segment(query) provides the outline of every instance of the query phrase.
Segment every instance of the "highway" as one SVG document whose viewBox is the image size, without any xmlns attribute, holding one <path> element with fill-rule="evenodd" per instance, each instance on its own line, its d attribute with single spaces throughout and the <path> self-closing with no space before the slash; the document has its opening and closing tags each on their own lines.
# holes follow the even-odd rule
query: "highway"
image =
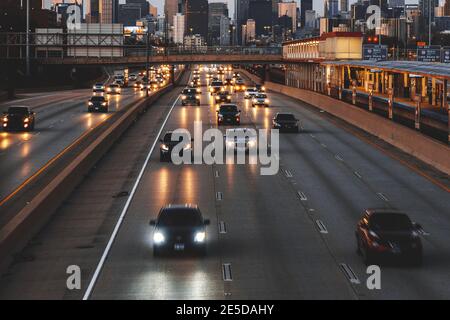
<svg viewBox="0 0 450 320">
<path fill-rule="evenodd" d="M 272 117 L 278 112 L 292 112 L 300 119 L 302 128 L 299 134 L 280 134 L 280 171 L 274 176 L 260 176 L 260 165 L 177 165 L 160 162 L 158 144 L 152 148 L 160 132 L 187 127 L 192 133 L 194 121 L 202 120 L 204 129 L 217 126 L 215 108 L 204 86 L 201 107 L 181 106 L 178 87 L 160 99 L 125 135 L 69 198 L 39 235 L 28 245 L 0 281 L 0 299 L 80 299 L 84 297 L 91 299 L 450 299 L 450 199 L 447 186 L 443 186 L 394 158 L 391 149 L 381 148 L 365 137 L 355 136 L 350 127 L 290 97 L 270 92 L 271 108 L 252 108 L 243 98 L 243 92 L 232 96 L 242 111 L 241 127 L 270 128 Z M 381 266 L 381 290 L 369 290 L 366 285 L 366 267 L 356 252 L 354 232 L 356 224 L 365 209 L 375 207 L 397 208 L 408 213 L 413 220 L 423 225 L 424 263 L 418 267 L 390 264 Z M 160 208 L 168 204 L 196 203 L 211 223 L 208 229 L 208 253 L 206 257 L 183 255 L 154 258 L 152 252 L 152 229 L 148 223 L 156 217 Z M 74 101 L 65 105 L 75 116 L 67 123 L 70 113 L 59 126 L 76 126 L 82 130 L 89 127 L 81 102 Z M 71 291 L 66 288 L 66 267 L 73 264 L 82 268 L 82 289 Z M 58 132 L 44 140 L 44 133 L 56 118 L 37 128 L 43 143 L 49 144 L 54 139 L 70 140 L 76 137 L 58 137 Z M 19 140 L 7 146 L 4 157 L 10 153 L 10 161 L 17 161 L 21 148 Z M 104 251 L 122 214 L 124 218 L 108 252 Z M 25 164 L 12 166 L 16 175 Z M 102 256 L 107 257 L 103 264 L 98 265 Z M 126 102 L 119 99 L 116 108 Z M 134 98 L 125 94 L 123 100 Z M 143 175 L 138 174 L 145 163 Z M 134 184 L 137 188 L 130 199 Z"/>
<path fill-rule="evenodd" d="M 20 185 L 73 142 L 77 140 L 80 136 L 103 122 L 116 111 L 121 109 L 144 95 L 139 92 L 135 93 L 132 88 L 126 88 L 122 95 L 111 96 L 109 114 L 93 113 L 87 113 L 87 101 L 92 95 L 92 90 L 86 89 L 37 94 L 0 105 L 0 113 L 4 113 L 10 105 L 23 105 L 30 106 L 36 113 L 36 126 L 33 132 L 0 132 L 0 160 L 3 164 L 0 168 L 0 174 L 2 178 L 0 185 L 0 201 L 9 195 Z"/>
</svg>

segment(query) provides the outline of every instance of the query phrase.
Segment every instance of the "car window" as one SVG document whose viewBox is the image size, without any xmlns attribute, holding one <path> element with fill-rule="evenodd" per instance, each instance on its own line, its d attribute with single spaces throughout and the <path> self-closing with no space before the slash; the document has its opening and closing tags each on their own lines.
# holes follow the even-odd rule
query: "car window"
<svg viewBox="0 0 450 320">
<path fill-rule="evenodd" d="M 259 94 L 258 93 L 257 98 L 267 98 L 267 95 L 263 94 Z"/>
<path fill-rule="evenodd" d="M 9 108 L 8 109 L 8 113 L 11 114 L 28 114 L 29 112 L 28 113 L 28 108 L 18 107 L 11 107 Z"/>
<path fill-rule="evenodd" d="M 369 226 L 371 229 L 383 231 L 393 231 L 408 230 L 412 229 L 412 223 L 408 216 L 403 214 L 387 213 L 374 213 L 370 219 Z"/>
<path fill-rule="evenodd" d="M 233 105 L 224 105 L 220 107 L 220 111 L 223 112 L 237 112 L 237 106 Z"/>
<path fill-rule="evenodd" d="M 222 86 L 222 82 L 220 81 L 213 81 L 211 85 L 214 86 Z"/>
<path fill-rule="evenodd" d="M 187 209 L 173 209 L 163 210 L 160 215 L 158 222 L 158 226 L 171 227 L 181 227 L 198 226 L 202 224 L 201 216 L 197 210 L 193 209 L 185 208 Z"/>
<path fill-rule="evenodd" d="M 91 97 L 91 101 L 95 102 L 96 101 L 104 101 L 105 99 L 104 97 L 98 96 L 94 96 L 96 97 Z"/>
<path fill-rule="evenodd" d="M 277 120 L 295 120 L 295 118 L 293 114 L 278 114 L 276 117 Z"/>
</svg>

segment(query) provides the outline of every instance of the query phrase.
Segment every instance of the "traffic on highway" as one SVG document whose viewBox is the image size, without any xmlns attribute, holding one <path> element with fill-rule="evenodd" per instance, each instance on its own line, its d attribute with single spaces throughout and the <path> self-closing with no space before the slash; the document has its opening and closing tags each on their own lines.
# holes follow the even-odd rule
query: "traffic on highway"
<svg viewBox="0 0 450 320">
<path fill-rule="evenodd" d="M 410 164 L 396 148 L 385 144 L 325 112 L 286 95 L 269 90 L 257 82 L 239 65 L 198 64 L 186 67 L 176 84 L 172 84 L 170 65 L 152 66 L 148 71 L 130 67 L 129 73 L 114 73 L 108 81 L 93 84 L 92 89 L 56 92 L 49 103 L 39 95 L 1 106 L 3 131 L 0 142 L 1 170 L 1 197 L 5 199 L 50 161 L 96 126 L 105 125 L 108 118 L 121 110 L 130 110 L 133 104 L 165 88 L 169 88 L 135 119 L 131 125 L 79 182 L 8 268 L 8 276 L 0 279 L 0 299 L 88 299 L 191 300 L 254 299 L 259 300 L 298 299 L 450 299 L 450 274 L 447 262 L 450 258 L 450 204 L 448 178 Z M 82 272 L 78 290 L 67 287 L 67 266 L 79 267 Z"/>
</svg>

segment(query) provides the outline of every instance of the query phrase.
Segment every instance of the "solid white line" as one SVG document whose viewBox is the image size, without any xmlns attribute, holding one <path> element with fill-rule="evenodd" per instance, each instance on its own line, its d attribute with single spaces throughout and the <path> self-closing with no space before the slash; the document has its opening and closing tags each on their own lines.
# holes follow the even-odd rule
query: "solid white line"
<svg viewBox="0 0 450 320">
<path fill-rule="evenodd" d="M 142 167 L 135 183 L 122 211 L 118 221 L 115 227 L 107 245 L 103 254 L 98 264 L 94 274 L 84 295 L 82 300 L 88 300 L 97 281 L 107 257 L 120 228 L 126 214 L 136 191 L 142 177 L 148 164 L 154 149 L 162 132 L 162 131 L 178 101 L 180 96 L 178 96 L 168 113 L 162 125 L 150 150 Z"/>
</svg>

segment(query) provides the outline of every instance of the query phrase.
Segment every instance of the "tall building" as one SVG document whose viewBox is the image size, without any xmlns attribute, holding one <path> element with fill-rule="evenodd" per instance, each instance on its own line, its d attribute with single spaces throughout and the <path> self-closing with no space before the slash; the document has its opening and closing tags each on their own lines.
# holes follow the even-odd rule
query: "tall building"
<svg viewBox="0 0 450 320">
<path fill-rule="evenodd" d="M 185 32 L 191 35 L 194 34 L 198 34 L 206 40 L 208 35 L 208 0 L 185 0 L 185 20 L 186 27 Z"/>
<path fill-rule="evenodd" d="M 222 17 L 228 17 L 228 8 L 227 3 L 209 3 L 208 25 L 208 29 L 209 35 L 208 39 L 210 40 L 211 44 L 215 44 L 220 43 L 221 31 L 221 23 Z"/>
<path fill-rule="evenodd" d="M 220 23 L 220 39 L 219 44 L 222 46 L 228 46 L 231 44 L 230 41 L 231 32 L 230 31 L 230 18 L 227 16 L 221 16 Z"/>
<path fill-rule="evenodd" d="M 256 31 L 256 36 L 260 36 L 264 34 L 267 35 L 270 33 L 273 26 L 272 11 L 272 4 L 271 0 L 250 0 L 248 14 L 249 19 L 253 19 L 255 21 Z"/>
<path fill-rule="evenodd" d="M 313 10 L 313 1 L 311 0 L 300 0 L 300 18 L 301 26 L 304 27 L 306 26 L 306 12 L 309 10 Z"/>
<path fill-rule="evenodd" d="M 173 26 L 174 22 L 173 21 L 174 17 L 179 11 L 178 12 L 179 6 L 179 0 L 165 0 L 165 4 L 164 8 L 165 16 L 167 17 L 168 21 L 167 23 L 171 26 Z"/>
<path fill-rule="evenodd" d="M 149 2 L 146 0 L 126 0 L 127 5 L 128 4 L 132 4 L 137 5 L 141 7 L 141 17 L 145 17 L 148 13 L 149 15 L 150 6 Z"/>
<path fill-rule="evenodd" d="M 317 18 L 316 11 L 312 10 L 307 10 L 305 13 L 305 22 L 304 27 L 309 29 L 313 29 L 317 28 Z"/>
<path fill-rule="evenodd" d="M 242 44 L 243 36 L 246 33 L 242 30 L 242 26 L 245 25 L 248 18 L 248 14 L 249 4 L 250 0 L 235 0 L 235 19 L 237 30 L 236 30 L 238 37 L 238 42 Z"/>
<path fill-rule="evenodd" d="M 185 26 L 185 17 L 182 13 L 177 13 L 173 18 L 174 27 L 173 30 L 173 42 L 177 44 L 181 44 L 184 42 Z"/>
<path fill-rule="evenodd" d="M 435 8 L 439 6 L 439 0 L 419 0 L 419 6 L 421 13 L 421 19 L 420 28 L 424 31 L 422 40 L 428 39 L 429 21 L 433 24 L 435 19 Z"/>
<path fill-rule="evenodd" d="M 324 3 L 324 17 L 331 19 L 332 18 L 337 15 L 338 15 L 339 11 L 339 4 L 338 0 L 325 0 Z"/>
<path fill-rule="evenodd" d="M 444 9 L 444 16 L 450 16 L 450 0 L 445 0 Z"/>
<path fill-rule="evenodd" d="M 143 16 L 142 7 L 139 5 L 135 3 L 125 3 L 127 4 L 123 4 L 119 5 L 118 23 L 120 23 L 124 25 L 125 26 L 135 26 L 137 21 Z"/>
<path fill-rule="evenodd" d="M 290 17 L 292 20 L 292 26 L 290 26 L 292 33 L 296 32 L 297 26 L 297 4 L 294 0 L 290 2 L 282 2 L 278 3 L 278 13 L 279 17 L 286 16 Z"/>
<path fill-rule="evenodd" d="M 86 17 L 86 22 L 91 23 L 98 23 L 100 22 L 99 3 L 100 0 L 87 0 L 88 4 L 87 12 Z"/>
<path fill-rule="evenodd" d="M 99 0 L 99 4 L 98 8 L 99 12 L 99 22 L 103 24 L 106 24 L 117 23 L 118 19 L 119 7 L 119 0 Z"/>
<path fill-rule="evenodd" d="M 347 0 L 340 0 L 340 11 L 342 11 L 347 12 L 349 9 L 349 1 Z"/>
</svg>

